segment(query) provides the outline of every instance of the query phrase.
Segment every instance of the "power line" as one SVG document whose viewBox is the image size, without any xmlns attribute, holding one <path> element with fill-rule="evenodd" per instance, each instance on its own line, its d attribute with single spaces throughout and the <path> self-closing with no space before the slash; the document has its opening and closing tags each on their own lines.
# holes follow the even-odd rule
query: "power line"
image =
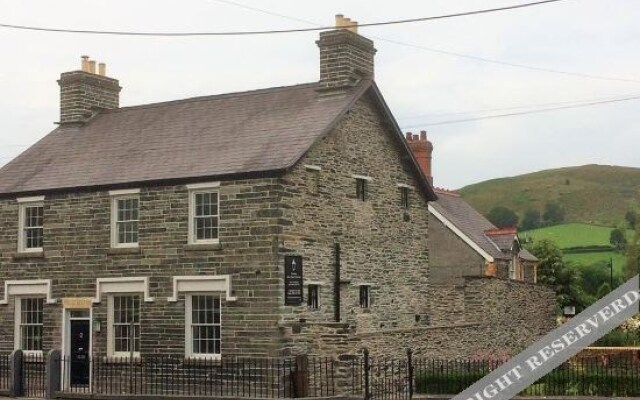
<svg viewBox="0 0 640 400">
<path fill-rule="evenodd" d="M 496 108 L 490 108 L 459 112 L 438 113 L 426 114 L 402 117 L 402 116 L 397 119 L 406 120 L 434 117 L 452 116 L 459 115 L 477 114 L 495 111 L 501 111 L 518 109 L 543 107 L 550 106 L 568 104 L 580 105 L 581 104 L 596 102 L 606 100 L 613 100 L 621 98 L 621 96 L 611 96 L 609 97 L 590 99 L 555 102 L 513 106 Z M 640 94 L 630 94 L 627 96 L 640 96 Z"/>
<path fill-rule="evenodd" d="M 523 115 L 548 112 L 567 109 L 579 108 L 611 103 L 634 100 L 640 99 L 640 96 L 629 97 L 588 103 L 558 107 L 534 110 L 494 115 L 481 117 L 469 118 L 431 123 L 427 123 L 409 126 L 403 126 L 403 129 L 408 129 L 429 126 L 434 126 L 452 124 L 475 121 L 479 120 L 492 119 Z"/>
<path fill-rule="evenodd" d="M 102 35 L 135 36 L 172 37 L 205 36 L 238 36 L 259 35 L 306 32 L 330 30 L 336 29 L 332 26 L 276 30 L 250 31 L 204 32 L 139 32 L 127 31 L 93 30 L 39 27 L 35 26 L 19 25 L 0 23 L 0 28 L 47 32 Z M 382 26 L 421 22 L 457 17 L 476 15 L 501 11 L 511 10 L 529 7 L 562 1 L 565 0 L 544 0 L 540 1 L 496 8 L 476 10 L 464 12 L 434 16 L 378 22 L 357 24 L 359 28 L 375 26 Z M 357 25 L 349 25 L 343 28 L 353 27 Z"/>
<path fill-rule="evenodd" d="M 591 79 L 636 83 L 640 83 L 640 80 L 619 77 L 607 76 L 555 69 L 510 62 L 484 57 L 466 54 L 444 50 L 410 43 L 368 35 L 374 39 L 393 44 L 412 48 L 449 56 L 461 58 L 488 63 L 516 68 L 531 70 L 541 72 L 552 73 Z M 278 13 L 268 10 L 255 7 L 249 6 L 229 0 L 212 0 L 222 3 L 231 5 L 253 11 L 315 26 L 320 27 L 321 25 L 316 22 Z"/>
</svg>

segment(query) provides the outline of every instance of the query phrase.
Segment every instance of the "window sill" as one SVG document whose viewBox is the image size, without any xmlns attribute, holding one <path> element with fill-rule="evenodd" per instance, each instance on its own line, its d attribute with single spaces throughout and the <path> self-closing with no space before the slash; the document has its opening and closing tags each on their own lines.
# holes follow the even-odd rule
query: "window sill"
<svg viewBox="0 0 640 400">
<path fill-rule="evenodd" d="M 134 247 L 113 247 L 108 249 L 107 254 L 110 255 L 120 255 L 137 254 L 141 254 L 141 248 L 138 246 Z"/>
<path fill-rule="evenodd" d="M 130 356 L 119 356 L 117 355 L 107 356 L 103 358 L 103 362 L 109 364 L 120 364 L 139 363 L 141 362 L 141 358 L 139 354 L 134 354 L 133 359 L 130 358 Z"/>
<path fill-rule="evenodd" d="M 21 259 L 40 258 L 44 258 L 44 252 L 45 251 L 41 250 L 40 251 L 20 252 L 14 254 L 13 259 Z"/>
<path fill-rule="evenodd" d="M 213 354 L 209 355 L 186 355 L 184 361 L 186 365 L 197 366 L 202 364 L 221 361 L 221 354 Z"/>
<path fill-rule="evenodd" d="M 193 244 L 189 244 L 185 245 L 184 249 L 187 251 L 200 251 L 221 250 L 222 248 L 222 244 L 220 243 L 191 243 Z"/>
</svg>

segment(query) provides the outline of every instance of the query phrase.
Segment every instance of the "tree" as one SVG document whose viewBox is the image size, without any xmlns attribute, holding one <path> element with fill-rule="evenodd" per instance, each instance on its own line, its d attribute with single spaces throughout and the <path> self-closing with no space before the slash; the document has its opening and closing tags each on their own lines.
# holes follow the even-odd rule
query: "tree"
<svg viewBox="0 0 640 400">
<path fill-rule="evenodd" d="M 577 311 L 583 309 L 588 303 L 588 299 L 581 286 L 581 276 L 579 270 L 564 262 L 562 252 L 558 246 L 549 240 L 544 239 L 537 242 L 528 250 L 539 259 L 538 272 L 538 282 L 549 286 L 555 291 L 557 303 L 561 310 L 564 306 L 576 306 Z"/>
<path fill-rule="evenodd" d="M 565 217 L 565 211 L 563 206 L 557 202 L 550 201 L 546 203 L 544 209 L 543 218 L 546 224 L 551 225 L 559 224 L 563 222 Z"/>
<path fill-rule="evenodd" d="M 610 244 L 614 246 L 617 250 L 622 250 L 626 247 L 627 241 L 624 233 L 621 229 L 617 228 L 614 229 L 610 231 Z"/>
<path fill-rule="evenodd" d="M 518 221 L 518 217 L 514 211 L 506 207 L 502 206 L 496 206 L 491 209 L 487 217 L 493 224 L 500 228 L 517 226 Z"/>
<path fill-rule="evenodd" d="M 636 228 L 633 238 L 630 243 L 627 243 L 626 250 L 626 278 L 629 279 L 633 277 L 640 272 L 640 224 Z"/>
<path fill-rule="evenodd" d="M 631 229 L 635 229 L 637 220 L 637 214 L 635 211 L 631 210 L 628 210 L 625 215 L 625 219 L 631 228 Z"/>
<path fill-rule="evenodd" d="M 525 213 L 521 222 L 520 229 L 523 230 L 528 230 L 535 229 L 540 227 L 541 220 L 541 216 L 539 210 L 529 209 Z"/>
</svg>

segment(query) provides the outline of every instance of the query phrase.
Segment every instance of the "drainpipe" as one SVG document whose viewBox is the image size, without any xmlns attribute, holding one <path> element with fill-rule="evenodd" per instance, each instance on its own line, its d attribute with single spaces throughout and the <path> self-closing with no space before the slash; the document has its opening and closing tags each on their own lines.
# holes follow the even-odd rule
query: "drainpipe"
<svg viewBox="0 0 640 400">
<path fill-rule="evenodd" d="M 335 258 L 334 291 L 334 321 L 339 323 L 341 319 L 340 310 L 341 304 L 340 299 L 341 295 L 340 291 L 341 269 L 341 264 L 340 259 L 341 251 L 340 244 L 336 242 L 335 247 Z"/>
</svg>

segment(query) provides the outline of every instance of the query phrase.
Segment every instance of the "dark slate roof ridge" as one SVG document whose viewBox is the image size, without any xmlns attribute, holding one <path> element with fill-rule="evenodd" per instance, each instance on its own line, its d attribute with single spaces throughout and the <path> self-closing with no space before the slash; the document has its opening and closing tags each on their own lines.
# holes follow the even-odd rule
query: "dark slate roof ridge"
<svg viewBox="0 0 640 400">
<path fill-rule="evenodd" d="M 190 97 L 182 99 L 172 100 L 136 105 L 120 107 L 116 109 L 107 109 L 101 110 L 101 113 L 115 113 L 125 111 L 168 106 L 179 104 L 194 102 L 208 101 L 233 97 L 249 96 L 276 92 L 318 86 L 319 82 L 309 82 L 307 83 L 303 83 L 291 85 L 248 90 L 244 91 Z"/>
</svg>

